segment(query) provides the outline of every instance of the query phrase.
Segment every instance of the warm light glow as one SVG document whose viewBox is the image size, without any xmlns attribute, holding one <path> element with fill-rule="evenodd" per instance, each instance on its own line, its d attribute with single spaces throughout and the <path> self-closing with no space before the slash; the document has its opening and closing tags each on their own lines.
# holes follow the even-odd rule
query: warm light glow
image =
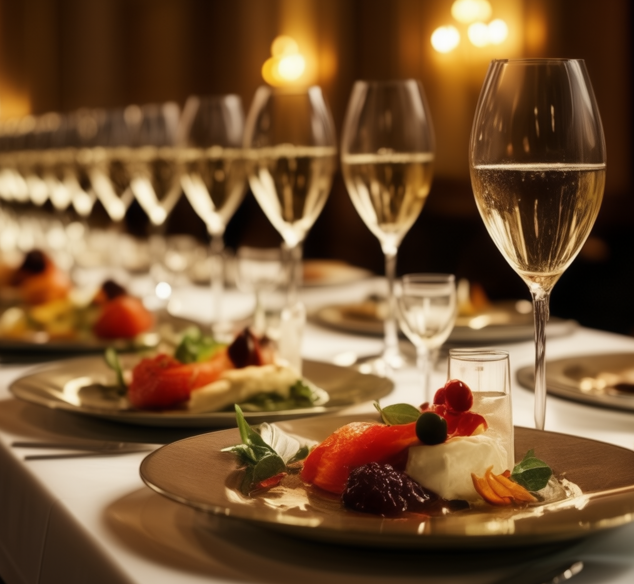
<svg viewBox="0 0 634 584">
<path fill-rule="evenodd" d="M 450 26 L 443 26 L 436 29 L 432 34 L 431 39 L 431 43 L 434 49 L 441 53 L 447 53 L 456 48 L 460 41 L 460 35 L 457 29 L 453 26 L 449 25 Z"/>
<path fill-rule="evenodd" d="M 295 40 L 287 35 L 281 35 L 275 38 L 271 46 L 271 53 L 273 57 L 282 57 L 286 55 L 291 55 L 299 53 L 299 48 Z"/>
<path fill-rule="evenodd" d="M 262 68 L 262 76 L 267 83 L 274 86 L 278 86 L 291 83 L 300 79 L 305 70 L 306 64 L 304 57 L 299 52 L 299 48 L 295 40 L 288 36 L 280 35 L 274 40 L 271 46 L 271 51 L 272 57 L 265 62 Z"/>
<path fill-rule="evenodd" d="M 508 27 L 504 20 L 500 19 L 495 19 L 488 24 L 488 30 L 489 42 L 493 44 L 500 44 L 505 41 L 508 35 Z"/>
<path fill-rule="evenodd" d="M 289 81 L 293 81 L 301 77 L 305 69 L 305 59 L 299 54 L 294 55 L 283 56 L 279 61 L 277 67 L 279 75 L 284 79 Z"/>
<path fill-rule="evenodd" d="M 470 25 L 468 29 L 468 37 L 472 44 L 477 47 L 483 47 L 489 44 L 489 30 L 487 25 L 481 22 L 477 22 Z"/>
<path fill-rule="evenodd" d="M 490 3 L 486 0 L 457 0 L 452 4 L 451 13 L 453 18 L 459 22 L 467 24 L 479 21 L 486 21 L 491 17 L 492 11 Z"/>
</svg>

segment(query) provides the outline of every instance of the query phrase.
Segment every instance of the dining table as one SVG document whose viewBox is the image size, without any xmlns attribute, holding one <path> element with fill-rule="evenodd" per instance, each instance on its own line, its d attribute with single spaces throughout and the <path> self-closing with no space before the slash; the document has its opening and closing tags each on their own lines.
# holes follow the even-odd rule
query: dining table
<svg viewBox="0 0 634 584">
<path fill-rule="evenodd" d="M 35 459 L 27 459 L 28 455 L 67 451 L 18 447 L 15 442 L 33 441 L 46 442 L 77 440 L 120 441 L 164 445 L 219 430 L 213 427 L 148 426 L 120 422 L 43 406 L 16 398 L 9 388 L 15 381 L 49 363 L 62 363 L 72 355 L 39 347 L 0 351 L 0 580 L 7 584 L 193 584 L 197 583 L 370 584 L 542 582 L 539 571 L 583 561 L 583 570 L 571 580 L 576 583 L 629 584 L 634 581 L 634 521 L 562 542 L 548 542 L 510 548 L 429 549 L 374 545 L 370 547 L 298 537 L 260 524 L 218 514 L 206 513 L 166 497 L 145 485 L 139 469 L 148 452 Z M 302 337 L 301 352 L 303 359 L 340 364 L 381 352 L 382 337 L 328 327 L 310 317 L 319 307 L 335 303 L 360 301 L 386 284 L 383 278 L 373 276 L 303 287 L 300 293 L 308 314 Z M 634 451 L 634 411 L 600 406 L 549 394 L 547 401 L 546 431 L 582 437 Z M 634 353 L 634 338 L 572 324 L 548 336 L 547 359 L 611 353 Z M 534 428 L 534 392 L 517 381 L 516 372 L 534 363 L 534 341 L 526 337 L 501 340 L 487 339 L 485 345 L 508 351 L 511 361 L 513 422 L 516 427 Z M 382 406 L 400 403 L 418 404 L 422 399 L 422 376 L 413 361 L 390 374 L 395 388 L 380 400 Z M 210 292 L 206 287 L 190 285 L 175 290 L 170 309 L 181 317 L 203 322 L 210 316 Z M 223 299 L 226 314 L 237 319 L 246 316 L 253 307 L 251 296 L 229 288 Z M 442 351 L 431 376 L 433 387 L 441 387 L 446 379 L 446 354 Z M 376 412 L 372 400 L 344 406 L 339 416 Z M 405 338 L 400 339 L 405 355 L 415 355 Z"/>
</svg>

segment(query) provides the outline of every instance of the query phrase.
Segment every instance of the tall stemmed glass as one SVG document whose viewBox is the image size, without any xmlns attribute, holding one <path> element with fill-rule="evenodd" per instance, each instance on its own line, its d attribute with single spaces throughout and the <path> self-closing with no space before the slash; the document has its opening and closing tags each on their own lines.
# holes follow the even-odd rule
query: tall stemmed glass
<svg viewBox="0 0 634 584">
<path fill-rule="evenodd" d="M 486 227 L 495 244 L 511 266 L 528 285 L 533 301 L 535 325 L 535 426 L 544 429 L 546 401 L 545 350 L 550 293 L 561 275 L 574 259 L 591 231 L 600 207 L 605 183 L 606 153 L 601 120 L 584 61 L 568 59 L 532 59 L 528 60 L 500 60 L 491 62 L 480 96 L 472 130 L 469 155 L 472 185 L 477 205 Z"/>
<path fill-rule="evenodd" d="M 350 97 L 344 124 L 341 151 L 342 169 L 347 189 L 354 205 L 365 224 L 378 239 L 385 257 L 385 270 L 387 282 L 387 310 L 384 327 L 384 347 L 382 355 L 371 364 L 379 373 L 400 368 L 405 361 L 399 350 L 394 290 L 397 252 L 401 241 L 421 212 L 431 186 L 434 156 L 434 135 L 430 116 L 421 84 L 417 80 L 372 81 L 356 81 Z"/>
<path fill-rule="evenodd" d="M 299 338 L 292 338 L 300 333 L 304 315 L 303 305 L 298 301 L 298 286 L 301 275 L 302 244 L 328 198 L 336 163 L 336 140 L 334 126 L 330 112 L 320 88 L 315 86 L 302 90 L 283 90 L 262 86 L 257 90 L 246 121 L 244 145 L 247 150 L 249 182 L 255 197 L 264 212 L 283 238 L 289 269 L 289 281 L 286 307 L 282 316 L 283 333 L 280 339 L 280 353 L 293 350 L 295 354 L 287 358 L 299 366 Z"/>
<path fill-rule="evenodd" d="M 212 273 L 211 280 L 214 329 L 222 328 L 222 301 L 225 277 L 224 246 L 224 234 L 228 223 L 243 199 L 246 188 L 246 171 L 242 145 L 244 126 L 244 115 L 241 98 L 235 94 L 213 96 L 191 96 L 187 99 L 181 119 L 178 142 L 180 146 L 183 165 L 181 184 L 187 198 L 195 211 L 204 222 L 211 239 L 211 255 Z M 217 335 L 222 335 L 222 331 L 213 331 Z"/>
</svg>

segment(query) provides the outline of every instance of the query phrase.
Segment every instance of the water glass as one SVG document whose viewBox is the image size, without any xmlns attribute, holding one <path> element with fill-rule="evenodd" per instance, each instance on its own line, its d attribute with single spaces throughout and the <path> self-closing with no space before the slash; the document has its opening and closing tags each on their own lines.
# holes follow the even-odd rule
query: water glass
<svg viewBox="0 0 634 584">
<path fill-rule="evenodd" d="M 454 327 L 457 313 L 457 301 L 455 279 L 453 274 L 409 274 L 402 277 L 395 287 L 397 303 L 397 315 L 401 330 L 415 346 L 417 355 L 417 364 L 423 375 L 423 401 L 429 402 L 432 400 L 430 383 L 432 370 L 437 360 L 438 349 L 446 341 Z"/>
<path fill-rule="evenodd" d="M 484 348 L 462 349 L 455 349 L 449 350 L 448 379 L 458 379 L 468 385 L 473 394 L 473 403 L 472 410 L 484 416 L 488 424 L 487 432 L 499 441 L 507 451 L 507 468 L 512 469 L 514 464 L 514 449 L 510 381 L 510 371 L 509 354 L 504 351 Z"/>
</svg>

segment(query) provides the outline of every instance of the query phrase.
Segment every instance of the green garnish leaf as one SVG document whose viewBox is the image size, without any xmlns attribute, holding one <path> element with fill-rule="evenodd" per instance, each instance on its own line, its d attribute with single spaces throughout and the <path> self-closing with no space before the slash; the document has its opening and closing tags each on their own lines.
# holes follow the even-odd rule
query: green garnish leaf
<svg viewBox="0 0 634 584">
<path fill-rule="evenodd" d="M 124 394 L 127 390 L 127 386 L 124 379 L 123 370 L 119 358 L 117 351 L 114 348 L 110 347 L 106 349 L 104 356 L 106 364 L 116 373 L 117 383 L 121 389 Z"/>
<path fill-rule="evenodd" d="M 511 479 L 527 489 L 534 492 L 545 488 L 553 473 L 551 468 L 543 461 L 535 457 L 534 450 L 530 449 L 526 454 L 520 463 L 513 468 L 511 475 Z"/>
<path fill-rule="evenodd" d="M 285 433 L 276 426 L 265 423 L 260 425 L 259 432 L 249 426 L 239 405 L 235 404 L 237 423 L 242 443 L 222 449 L 222 452 L 231 452 L 236 455 L 241 466 L 245 466 L 245 472 L 240 489 L 243 494 L 248 495 L 260 482 L 284 472 L 290 472 L 289 465 L 305 458 L 310 451 L 310 446 Z"/>
<path fill-rule="evenodd" d="M 402 425 L 417 421 L 421 414 L 420 410 L 413 406 L 408 404 L 395 404 L 382 408 L 378 402 L 374 402 L 374 406 L 380 414 L 385 424 L 390 425 Z"/>
<path fill-rule="evenodd" d="M 174 357 L 183 364 L 207 361 L 220 349 L 226 345 L 218 342 L 210 336 L 204 335 L 198 327 L 189 327 L 184 333 L 174 353 Z"/>
</svg>

